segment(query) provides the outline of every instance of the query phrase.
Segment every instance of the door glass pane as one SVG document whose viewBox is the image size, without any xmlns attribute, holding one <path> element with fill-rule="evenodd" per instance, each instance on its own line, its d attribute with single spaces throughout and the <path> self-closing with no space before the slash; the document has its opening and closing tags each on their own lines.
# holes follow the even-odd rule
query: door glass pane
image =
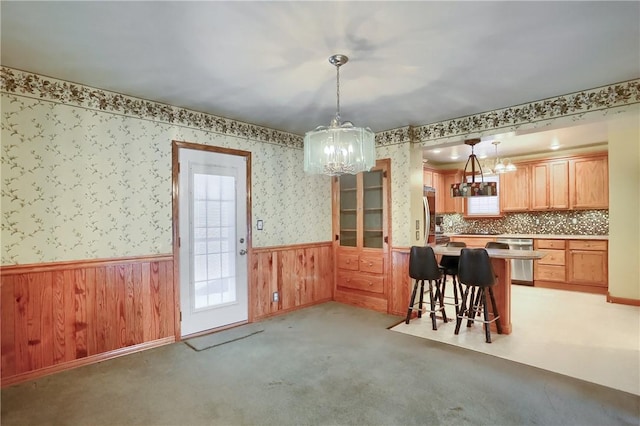
<svg viewBox="0 0 640 426">
<path fill-rule="evenodd" d="M 340 187 L 340 236 L 339 241 L 341 246 L 350 246 L 355 247 L 357 243 L 357 179 L 356 175 L 344 175 L 339 177 Z"/>
<path fill-rule="evenodd" d="M 363 238 L 363 246 L 369 248 L 383 248 L 383 172 L 380 171 L 363 172 L 363 229 L 364 233 Z"/>
<path fill-rule="evenodd" d="M 193 197 L 192 204 L 193 235 L 192 242 L 193 258 L 192 289 L 194 296 L 195 310 L 209 308 L 228 303 L 235 302 L 237 298 L 235 272 L 235 229 L 236 225 L 235 198 L 235 177 L 207 174 L 193 173 Z"/>
</svg>

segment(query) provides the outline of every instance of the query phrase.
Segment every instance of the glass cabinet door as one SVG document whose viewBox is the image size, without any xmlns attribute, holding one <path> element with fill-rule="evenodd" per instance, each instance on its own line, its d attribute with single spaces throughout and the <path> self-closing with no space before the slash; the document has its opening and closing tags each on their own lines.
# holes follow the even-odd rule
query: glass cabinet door
<svg viewBox="0 0 640 426">
<path fill-rule="evenodd" d="M 363 247 L 368 248 L 383 248 L 383 171 L 379 170 L 372 171 L 363 173 Z"/>
<path fill-rule="evenodd" d="M 340 229 L 339 241 L 341 246 L 357 247 L 357 203 L 358 199 L 357 184 L 357 175 L 343 175 L 339 177 L 340 195 L 340 207 L 339 211 Z"/>
</svg>

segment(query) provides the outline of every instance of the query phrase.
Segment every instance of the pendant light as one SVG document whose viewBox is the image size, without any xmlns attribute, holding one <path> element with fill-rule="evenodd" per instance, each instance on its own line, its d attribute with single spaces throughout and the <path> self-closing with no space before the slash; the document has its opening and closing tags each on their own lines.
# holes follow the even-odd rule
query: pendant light
<svg viewBox="0 0 640 426">
<path fill-rule="evenodd" d="M 496 155 L 495 162 L 493 168 L 493 172 L 497 174 L 502 174 L 502 173 L 515 171 L 517 170 L 516 166 L 512 163 L 510 159 L 501 160 L 498 155 L 498 146 L 500 143 L 500 141 L 495 140 L 491 143 L 495 146 L 495 151 Z"/>
<path fill-rule="evenodd" d="M 497 186 L 496 182 L 484 182 L 483 172 L 482 167 L 477 157 L 474 153 L 474 146 L 482 140 L 477 138 L 475 139 L 467 139 L 464 143 L 471 146 L 471 154 L 466 162 L 463 174 L 463 182 L 459 183 L 455 183 L 451 185 L 450 192 L 451 197 L 464 197 L 487 196 L 497 196 Z M 476 176 L 480 176 L 481 182 L 475 182 Z M 471 177 L 471 182 L 467 182 L 467 177 Z M 467 171 L 470 164 L 471 166 L 471 171 Z M 476 164 L 478 168 L 476 170 Z"/>
<path fill-rule="evenodd" d="M 368 128 L 355 127 L 350 121 L 341 122 L 340 111 L 340 98 L 339 73 L 340 67 L 348 62 L 348 56 L 337 54 L 329 57 L 329 62 L 336 67 L 337 79 L 337 107 L 336 114 L 329 126 L 320 126 L 313 130 L 306 133 L 304 140 L 304 171 L 309 174 L 322 174 L 333 176 L 344 174 L 356 174 L 362 171 L 369 171 L 375 164 L 375 134 Z"/>
</svg>

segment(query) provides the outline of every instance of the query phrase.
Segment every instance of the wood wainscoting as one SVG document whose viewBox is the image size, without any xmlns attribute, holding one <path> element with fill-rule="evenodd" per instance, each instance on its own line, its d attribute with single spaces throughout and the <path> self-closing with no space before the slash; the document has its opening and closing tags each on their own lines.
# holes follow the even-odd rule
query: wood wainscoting
<svg viewBox="0 0 640 426">
<path fill-rule="evenodd" d="M 331 241 L 314 244 L 294 245 L 251 249 L 250 290 L 250 309 L 252 321 L 287 312 L 307 306 L 333 300 L 333 250 Z M 278 300 L 274 301 L 273 294 L 278 292 Z"/>
<path fill-rule="evenodd" d="M 175 341 L 176 298 L 174 292 L 173 255 L 152 256 L 30 265 L 5 266 L 0 269 L 1 302 L 1 386 L 5 386 L 75 367 L 100 361 Z"/>
</svg>

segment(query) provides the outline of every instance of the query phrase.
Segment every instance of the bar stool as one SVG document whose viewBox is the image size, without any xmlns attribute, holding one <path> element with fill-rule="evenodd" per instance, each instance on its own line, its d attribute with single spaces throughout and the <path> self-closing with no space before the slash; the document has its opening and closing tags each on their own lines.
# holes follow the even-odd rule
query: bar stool
<svg viewBox="0 0 640 426">
<path fill-rule="evenodd" d="M 461 304 L 456 321 L 455 334 L 458 335 L 463 318 L 468 320 L 467 327 L 470 327 L 475 318 L 477 312 L 482 311 L 484 315 L 484 319 L 479 321 L 484 324 L 485 335 L 487 343 L 491 343 L 490 323 L 495 321 L 499 335 L 502 331 L 500 319 L 492 287 L 496 282 L 496 277 L 489 256 L 485 248 L 471 249 L 463 248 L 461 251 L 458 272 L 458 278 L 461 283 L 466 285 Z M 478 293 L 476 297 L 479 300 L 476 306 L 472 296 L 469 300 L 469 304 L 467 307 L 467 301 L 470 290 L 476 288 Z M 489 319 L 489 309 L 487 303 L 486 292 L 488 291 L 493 309 L 493 318 Z"/>
<path fill-rule="evenodd" d="M 460 298 L 462 295 L 463 288 L 457 280 L 459 256 L 443 255 L 440 261 L 440 266 L 443 276 L 442 293 L 444 298 L 449 298 L 445 296 L 446 282 L 447 276 L 451 276 L 453 284 L 454 298 L 454 303 L 457 315 L 460 304 L 459 302 L 458 289 L 460 290 Z M 467 246 L 465 242 L 448 242 L 446 246 L 449 247 L 459 247 L 463 248 Z"/>
<path fill-rule="evenodd" d="M 442 276 L 441 271 L 439 267 L 432 247 L 428 246 L 412 246 L 410 250 L 409 267 L 409 276 L 415 281 L 409 305 L 405 323 L 409 324 L 412 312 L 415 305 L 415 300 L 418 284 L 420 284 L 420 292 L 418 306 L 418 317 L 421 318 L 423 309 L 424 281 L 427 280 L 429 284 L 428 289 L 430 306 L 430 310 L 424 310 L 430 313 L 432 321 L 432 329 L 437 331 L 436 318 L 436 312 L 441 311 L 445 323 L 448 321 L 445 313 L 440 284 Z M 436 301 L 440 301 L 440 306 L 436 308 Z M 435 280 L 435 290 L 433 284 Z"/>
<path fill-rule="evenodd" d="M 508 243 L 504 243 L 500 242 L 490 241 L 485 244 L 485 248 L 490 249 L 510 249 Z M 477 307 L 480 301 L 478 296 L 476 295 L 475 288 L 471 288 L 471 299 L 469 299 L 474 301 L 473 306 Z M 482 313 L 477 309 L 475 309 L 477 315 L 479 315 Z M 469 320 L 469 326 L 473 321 Z"/>
</svg>

